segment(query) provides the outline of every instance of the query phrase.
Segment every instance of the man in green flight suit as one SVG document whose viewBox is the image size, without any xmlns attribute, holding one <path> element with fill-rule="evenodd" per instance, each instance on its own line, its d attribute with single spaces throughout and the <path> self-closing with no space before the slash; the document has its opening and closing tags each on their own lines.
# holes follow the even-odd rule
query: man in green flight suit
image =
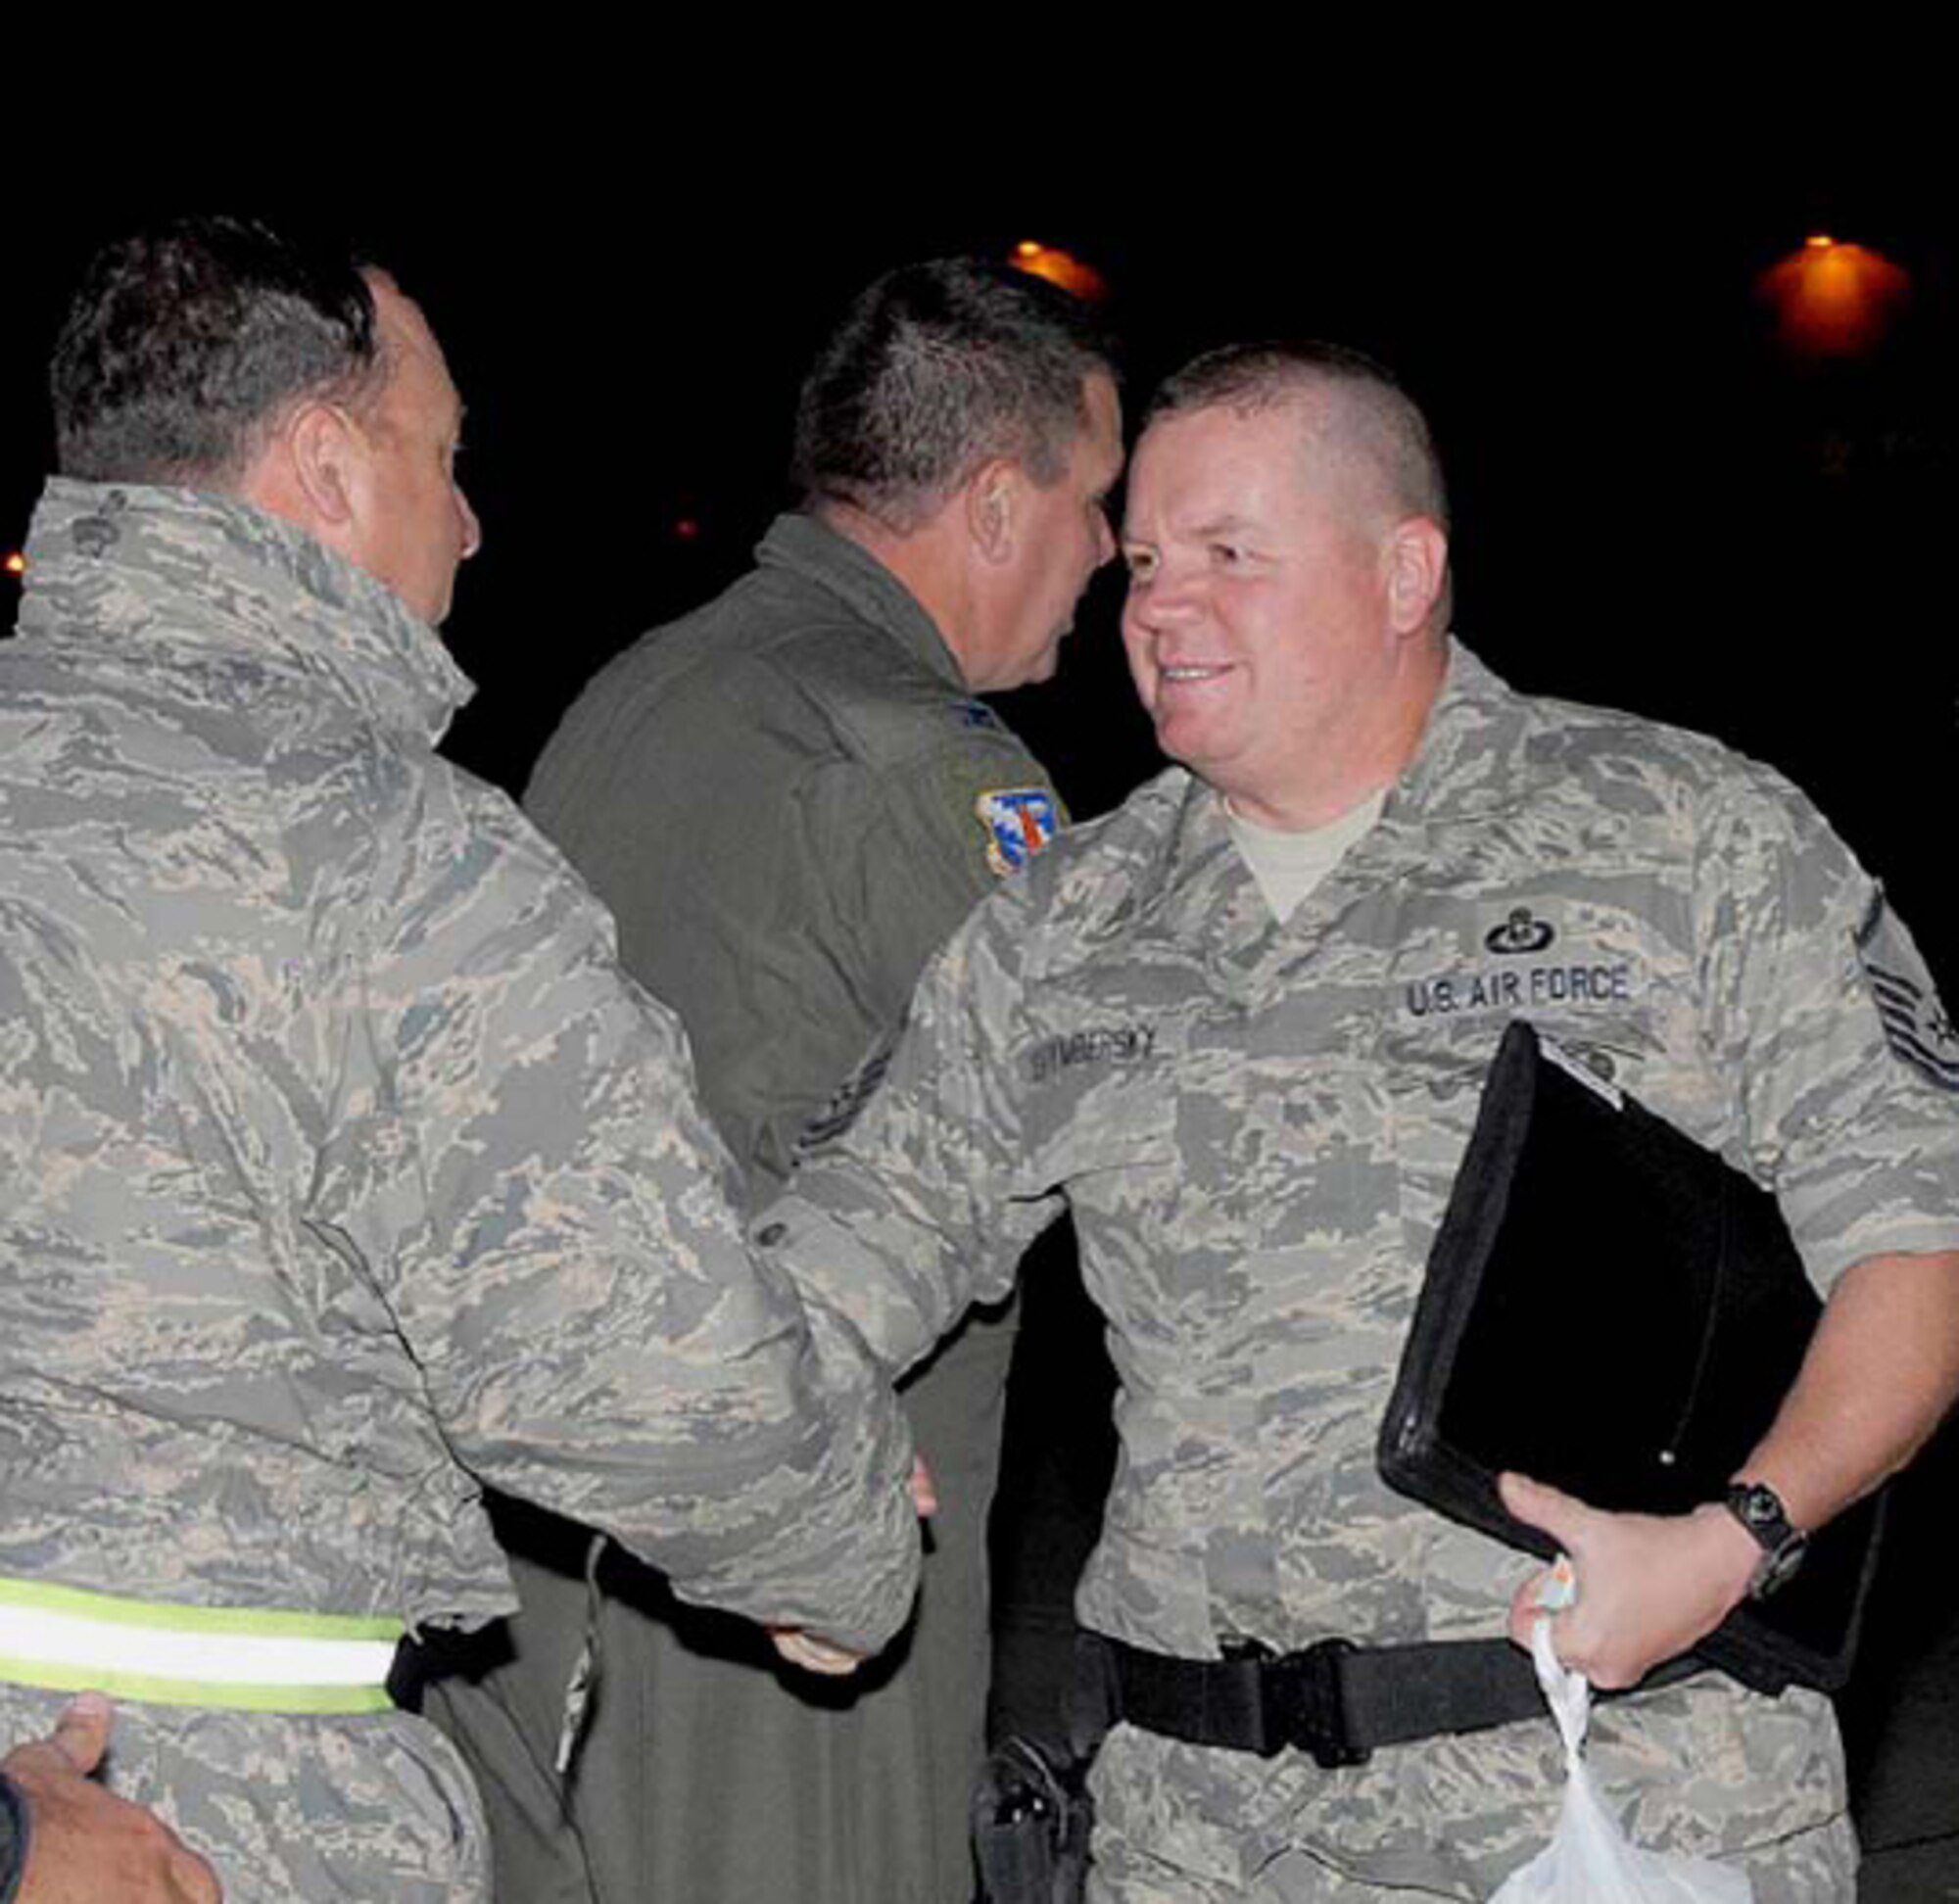
<svg viewBox="0 0 1959 1904">
<path fill-rule="evenodd" d="M 1048 776 L 977 694 L 1047 678 L 1087 580 L 1115 551 L 1103 504 L 1122 468 L 1118 399 L 1105 349 L 1083 307 L 1039 281 L 992 264 L 953 260 L 897 269 L 865 291 L 822 349 L 800 395 L 793 474 L 805 505 L 770 527 L 751 571 L 716 601 L 633 646 L 590 684 L 540 760 L 527 805 L 616 913 L 624 963 L 684 1020 L 706 1103 L 761 1202 L 788 1178 L 801 1135 L 863 1055 L 897 1024 L 919 970 L 974 904 L 1046 841 L 1061 815 Z M 985 1541 L 1012 1331 L 998 1312 L 975 1316 L 904 1392 L 915 1434 L 941 1496 L 919 1615 L 905 1641 L 839 1698 L 782 1679 L 751 1633 L 677 1607 L 651 1578 L 608 1557 L 597 1639 L 600 1678 L 560 1814 L 549 1760 L 588 1612 L 578 1543 L 508 1515 L 524 1604 L 509 1667 L 435 1689 L 431 1704 L 504 1801 L 492 1807 L 501 1885 L 523 1898 L 687 1899 L 689 1904 L 968 1904 L 974 1884 L 966 1820 L 982 1746 L 988 1653 Z M 523 1559 L 555 1544 L 557 1568 Z"/>
</svg>

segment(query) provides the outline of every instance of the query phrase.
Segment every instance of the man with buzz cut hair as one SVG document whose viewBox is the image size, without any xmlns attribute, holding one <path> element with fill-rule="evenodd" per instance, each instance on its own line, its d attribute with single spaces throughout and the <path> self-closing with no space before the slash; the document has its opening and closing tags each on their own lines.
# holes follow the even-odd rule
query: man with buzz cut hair
<svg viewBox="0 0 1959 1904">
<path fill-rule="evenodd" d="M 1123 463 L 1117 395 L 1106 345 L 1084 307 L 1049 285 L 991 263 L 957 259 L 900 267 L 868 287 L 822 345 L 801 390 L 791 465 L 802 506 L 770 526 L 751 570 L 716 600 L 640 642 L 596 677 L 547 746 L 526 804 L 619 917 L 622 959 L 685 1023 L 706 1102 L 759 1203 L 786 1182 L 809 1125 L 867 1051 L 890 1035 L 924 961 L 979 899 L 1041 848 L 1062 815 L 1050 779 L 979 695 L 1049 677 L 1083 587 L 1115 548 L 1103 506 Z M 501 1880 L 514 1895 L 754 1904 L 970 1904 L 975 1882 L 967 1821 L 983 1742 L 989 1654 L 985 1542 L 1012 1333 L 1004 1315 L 974 1315 L 903 1398 L 939 1499 L 916 1625 L 842 1701 L 782 1678 L 746 1633 L 675 1607 L 656 1583 L 609 1558 L 601 1571 L 597 1688 L 560 1811 L 550 1759 L 587 1620 L 582 1540 L 506 1515 L 524 1606 L 511 1666 L 435 1689 L 430 1701 L 505 1802 L 493 1808 Z"/>
<path fill-rule="evenodd" d="M 1611 1514 L 1509 1475 L 1505 1502 L 1572 1556 L 1579 1598 L 1552 1622 L 1558 1654 L 1603 1688 L 1631 1687 L 1782 1574 L 1801 1539 L 1910 1458 L 1959 1390 L 1959 1039 L 1881 891 L 1793 786 L 1709 739 L 1626 715 L 1515 694 L 1447 633 L 1447 502 L 1425 424 L 1385 371 L 1328 346 L 1258 346 L 1210 355 L 1171 379 L 1147 415 L 1127 481 L 1125 645 L 1137 690 L 1174 766 L 1107 818 L 1074 830 L 973 914 L 927 970 L 878 1092 L 816 1152 L 751 1232 L 799 1285 L 847 1314 L 894 1373 L 911 1364 L 969 1305 L 1006 1289 L 1026 1242 L 1067 1205 L 1119 1373 L 1123 1461 L 1078 1604 L 1110 1731 L 1090 1776 L 1097 1811 L 1088 1897 L 1111 1904 L 1487 1897 L 1549 1838 L 1563 1786 L 1561 1751 L 1520 1653 L 1541 1577 L 1512 1551 L 1388 1490 L 1374 1447 L 1424 1271 L 1513 994 L 1540 1030 L 1775 1193 L 1828 1309 L 1780 1414 L 1720 1498 L 1675 1518 Z M 1709 1671 L 1598 1708 L 1587 1754 L 1608 1808 L 1643 1844 L 1716 1858 L 1749 1875 L 1758 1904 L 1851 1898 L 1856 1855 L 1829 1702 L 1797 1688 L 1773 1700 Z M 1571 1354 L 1610 1349 L 1592 1340 L 1585 1237 L 1572 1237 Z M 1609 970 L 1611 983 L 1577 989 L 1549 981 L 1569 966 Z M 1516 992 L 1459 981 L 1494 965 L 1522 974 Z"/>
<path fill-rule="evenodd" d="M 786 1655 L 840 1667 L 903 1623 L 918 1569 L 907 1432 L 847 1328 L 799 1303 L 744 1247 L 726 1150 L 696 1106 L 680 1027 L 616 967 L 608 917 L 512 804 L 432 752 L 467 686 L 434 634 L 479 528 L 454 473 L 462 407 L 425 317 L 386 274 L 237 220 L 200 217 L 112 243 L 91 262 L 57 343 L 52 383 L 62 465 L 35 512 L 18 639 L 0 651 L 0 1729 L 8 1740 L 53 1732 L 67 1693 L 94 1689 L 119 1700 L 110 1788 L 158 1812 L 238 1899 L 487 1900 L 488 1851 L 477 1794 L 448 1742 L 384 1690 L 402 1633 L 494 1620 L 513 1599 L 479 1496 L 484 1482 L 588 1519 L 667 1570 L 677 1592 L 781 1625 Z"/>
</svg>

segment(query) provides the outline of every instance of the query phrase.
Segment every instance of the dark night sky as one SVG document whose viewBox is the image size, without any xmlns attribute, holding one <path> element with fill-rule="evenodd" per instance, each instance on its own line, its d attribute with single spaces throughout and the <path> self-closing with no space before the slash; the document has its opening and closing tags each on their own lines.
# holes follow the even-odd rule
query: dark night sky
<svg viewBox="0 0 1959 1904">
<path fill-rule="evenodd" d="M 1076 251 L 1109 278 L 1137 394 L 1199 348 L 1282 331 L 1339 337 L 1395 363 L 1433 415 L 1457 495 L 1457 629 L 1518 686 L 1627 706 L 1711 731 L 1795 775 L 1888 883 L 1953 990 L 1959 989 L 1959 905 L 1948 893 L 1959 657 L 1943 570 L 1955 461 L 1953 226 L 1909 180 L 1819 190 L 1779 179 L 1575 177 L 1549 167 L 1505 180 L 1431 177 L 1421 197 L 1347 193 L 1334 209 L 1277 193 L 1229 216 L 1175 208 L 1064 216 L 1025 190 L 928 215 L 708 204 L 683 193 L 557 194 L 547 222 L 528 223 L 509 202 L 429 188 L 336 194 L 107 190 L 17 211 L 0 330 L 0 542 L 17 547 L 47 456 L 40 370 L 62 295 L 92 242 L 153 210 L 214 206 L 348 230 L 427 306 L 470 406 L 464 478 L 486 528 L 486 549 L 462 576 L 449 637 L 482 690 L 451 738 L 458 758 L 512 786 L 577 685 L 616 646 L 730 579 L 779 502 L 793 389 L 815 340 L 852 290 L 885 264 L 954 251 L 999 254 L 1029 235 Z M 1088 598 L 1055 686 L 1018 695 L 1009 710 L 1083 811 L 1108 805 L 1154 765 L 1121 667 L 1113 624 L 1121 584 L 1107 575 Z M 1877 248 L 1912 274 L 1911 302 L 1878 352 L 1855 363 L 1807 368 L 1776 350 L 1757 276 L 1818 227 Z"/>
</svg>

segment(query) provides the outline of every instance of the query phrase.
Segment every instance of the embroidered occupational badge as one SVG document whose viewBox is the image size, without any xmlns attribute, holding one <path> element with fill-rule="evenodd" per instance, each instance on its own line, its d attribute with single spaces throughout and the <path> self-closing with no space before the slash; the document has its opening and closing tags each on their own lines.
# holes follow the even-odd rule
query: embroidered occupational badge
<svg viewBox="0 0 1959 1904">
<path fill-rule="evenodd" d="M 1549 922 L 1535 918 L 1529 908 L 1520 906 L 1511 910 L 1507 917 L 1485 935 L 1484 944 L 1491 952 L 1504 955 L 1514 955 L 1537 952 L 1548 948 L 1555 939 L 1555 930 Z"/>
<path fill-rule="evenodd" d="M 1944 1091 L 1959 1093 L 1959 1031 L 1940 1002 L 1929 973 L 1904 928 L 1891 913 L 1881 886 L 1874 891 L 1870 908 L 1855 936 L 1859 960 L 1889 1047 L 1895 1056 Z"/>
<path fill-rule="evenodd" d="M 975 803 L 975 812 L 988 833 L 987 862 L 996 875 L 1004 877 L 1026 865 L 1052 837 L 1057 828 L 1055 796 L 1045 788 L 998 789 L 982 793 Z"/>
</svg>

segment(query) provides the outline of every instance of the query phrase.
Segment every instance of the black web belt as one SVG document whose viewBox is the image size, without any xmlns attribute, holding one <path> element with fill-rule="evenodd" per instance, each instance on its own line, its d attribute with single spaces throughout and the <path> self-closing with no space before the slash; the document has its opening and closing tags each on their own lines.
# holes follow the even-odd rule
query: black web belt
<svg viewBox="0 0 1959 1904">
<path fill-rule="evenodd" d="M 1112 1717 L 1187 1743 L 1233 1748 L 1269 1757 L 1288 1745 L 1307 1751 L 1324 1769 L 1362 1764 L 1376 1747 L 1548 1715 L 1529 1655 L 1504 1640 L 1438 1642 L 1376 1648 L 1334 1638 L 1282 1656 L 1253 1642 L 1218 1660 L 1188 1659 L 1150 1652 L 1105 1636 L 1085 1635 L 1084 1650 L 1090 1660 L 1098 1653 Z"/>
</svg>

